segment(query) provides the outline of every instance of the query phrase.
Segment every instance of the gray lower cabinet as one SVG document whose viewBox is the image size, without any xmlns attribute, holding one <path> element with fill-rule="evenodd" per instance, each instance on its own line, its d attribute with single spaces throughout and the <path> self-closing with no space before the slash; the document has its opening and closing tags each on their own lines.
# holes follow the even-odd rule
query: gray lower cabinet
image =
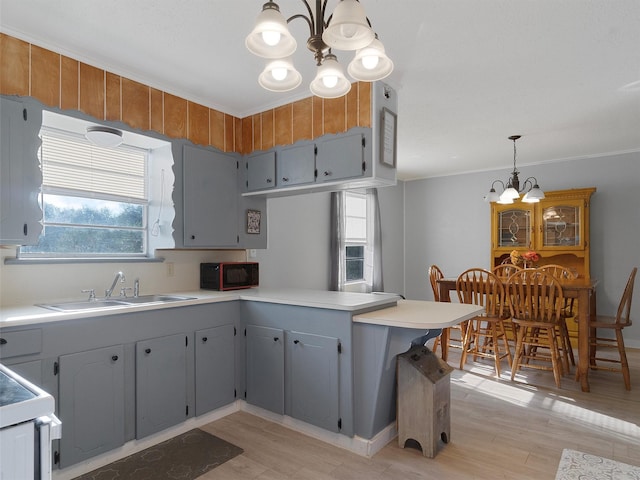
<svg viewBox="0 0 640 480">
<path fill-rule="evenodd" d="M 63 426 L 63 433 L 60 443 L 60 467 L 64 468 L 123 445 L 125 440 L 125 429 L 124 414 L 125 406 L 124 383 L 124 350 L 122 344 L 58 357 L 59 359 L 59 416 Z"/>
<path fill-rule="evenodd" d="M 235 400 L 235 363 L 234 324 L 230 324 L 208 329 L 195 331 L 195 387 L 196 391 L 195 408 L 195 415 L 198 416 L 215 409 L 231 403 Z"/>
<path fill-rule="evenodd" d="M 178 334 L 140 341 L 136 342 L 135 350 L 136 362 L 136 438 L 142 438 L 182 422 L 186 419 L 189 414 L 187 400 L 187 353 L 188 337 L 184 334 Z"/>
<path fill-rule="evenodd" d="M 279 414 L 284 414 L 284 348 L 285 342 L 284 333 L 282 329 L 252 325 L 246 325 L 246 346 L 247 354 L 246 377 L 246 402 Z"/>
<path fill-rule="evenodd" d="M 286 379 L 289 396 L 289 414 L 293 417 L 306 422 L 336 433 L 340 431 L 341 426 L 339 402 L 339 351 L 341 347 L 337 338 L 293 331 L 286 332 L 287 362 L 289 369 Z"/>
</svg>

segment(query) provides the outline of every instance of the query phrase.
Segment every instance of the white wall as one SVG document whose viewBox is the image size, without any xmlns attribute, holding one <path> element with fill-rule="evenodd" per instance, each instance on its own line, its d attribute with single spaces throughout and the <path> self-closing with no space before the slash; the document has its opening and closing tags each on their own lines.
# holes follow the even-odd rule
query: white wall
<svg viewBox="0 0 640 480">
<path fill-rule="evenodd" d="M 407 182 L 405 186 L 406 223 L 405 234 L 406 252 L 405 277 L 407 298 L 433 299 L 426 275 L 429 264 L 438 264 L 447 276 L 455 276 L 469 267 L 488 267 L 490 263 L 490 206 L 482 200 L 496 178 L 506 181 L 510 169 L 437 178 Z M 640 152 L 532 166 L 520 167 L 521 179 L 534 174 L 545 191 L 596 186 L 597 190 L 591 198 L 591 276 L 599 281 L 597 289 L 597 304 L 599 313 L 614 314 L 627 279 L 633 266 L 640 266 L 640 251 L 637 246 L 640 235 Z M 640 347 L 640 300 L 632 304 L 632 318 L 636 320 L 633 326 L 624 330 L 627 345 Z M 640 280 L 636 286 L 636 297 L 640 296 Z"/>
</svg>

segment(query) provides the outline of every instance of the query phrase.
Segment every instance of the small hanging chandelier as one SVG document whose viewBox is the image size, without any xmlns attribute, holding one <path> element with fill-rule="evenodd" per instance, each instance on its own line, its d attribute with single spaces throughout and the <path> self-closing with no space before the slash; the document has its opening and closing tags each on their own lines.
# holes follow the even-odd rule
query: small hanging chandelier
<svg viewBox="0 0 640 480">
<path fill-rule="evenodd" d="M 489 194 L 485 196 L 485 201 L 492 202 L 496 202 L 502 204 L 513 204 L 515 199 L 520 198 L 520 194 L 526 192 L 521 202 L 532 203 L 536 203 L 545 198 L 545 193 L 541 190 L 535 177 L 528 177 L 522 184 L 522 189 L 518 175 L 520 173 L 516 167 L 516 141 L 522 137 L 519 135 L 513 135 L 507 138 L 513 141 L 514 154 L 513 161 L 513 170 L 510 177 L 505 185 L 501 180 L 495 180 L 492 184 Z M 502 194 L 498 194 L 494 187 L 496 183 L 501 183 L 503 190 Z"/>
<path fill-rule="evenodd" d="M 245 45 L 251 53 L 270 60 L 259 77 L 259 82 L 262 87 L 270 91 L 283 92 L 291 90 L 299 86 L 302 80 L 300 73 L 294 67 L 290 57 L 297 48 L 297 43 L 289 31 L 287 24 L 297 18 L 302 18 L 307 22 L 310 32 L 306 47 L 313 53 L 317 66 L 317 75 L 310 85 L 310 90 L 314 95 L 324 98 L 335 98 L 343 96 L 350 91 L 351 85 L 336 57 L 332 52 L 332 48 L 357 52 L 348 67 L 349 75 L 357 81 L 373 82 L 387 77 L 393 71 L 393 63 L 386 54 L 384 47 L 373 30 L 362 6 L 357 0 L 340 0 L 332 15 L 325 21 L 326 0 L 316 0 L 315 13 L 307 0 L 302 0 L 306 7 L 308 15 L 297 14 L 285 19 L 276 3 L 272 0 L 265 3 L 252 32 L 246 37 Z"/>
</svg>

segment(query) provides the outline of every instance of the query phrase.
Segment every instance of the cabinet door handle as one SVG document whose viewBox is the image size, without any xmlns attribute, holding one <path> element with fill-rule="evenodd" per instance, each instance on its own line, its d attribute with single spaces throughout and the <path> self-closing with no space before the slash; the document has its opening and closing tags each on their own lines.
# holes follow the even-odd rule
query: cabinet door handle
<svg viewBox="0 0 640 480">
<path fill-rule="evenodd" d="M 276 343 L 279 339 L 279 337 L 274 337 L 273 339 Z"/>
<path fill-rule="evenodd" d="M 266 181 L 266 183 L 272 183 L 272 179 L 271 178 L 267 178 Z"/>
<path fill-rule="evenodd" d="M 191 235 L 191 240 L 194 240 L 195 239 L 195 235 Z"/>
<path fill-rule="evenodd" d="M 116 355 L 113 355 L 111 358 L 114 362 L 118 360 L 120 358 Z"/>
<path fill-rule="evenodd" d="M 202 342 L 205 343 L 208 341 L 208 337 L 204 336 L 206 337 L 202 337 Z"/>
<path fill-rule="evenodd" d="M 4 338 L 0 338 L 0 345 L 5 345 L 9 342 Z"/>
<path fill-rule="evenodd" d="M 296 340 L 293 341 L 294 344 L 299 344 L 300 342 L 300 341 L 296 339 Z"/>
<path fill-rule="evenodd" d="M 330 171 L 324 171 L 323 175 L 326 176 L 331 176 L 332 174 L 332 172 Z"/>
<path fill-rule="evenodd" d="M 287 177 L 282 177 L 282 181 L 285 182 L 289 182 L 289 178 Z"/>
<path fill-rule="evenodd" d="M 148 354 L 152 353 L 151 352 L 151 350 L 152 349 L 149 348 L 145 349 L 145 353 Z"/>
</svg>

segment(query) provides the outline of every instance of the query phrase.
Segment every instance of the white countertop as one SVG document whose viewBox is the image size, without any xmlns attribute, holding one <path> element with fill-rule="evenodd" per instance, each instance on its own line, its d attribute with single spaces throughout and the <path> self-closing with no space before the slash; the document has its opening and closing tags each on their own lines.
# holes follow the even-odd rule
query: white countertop
<svg viewBox="0 0 640 480">
<path fill-rule="evenodd" d="M 404 328 L 424 329 L 447 328 L 469 319 L 483 312 L 485 308 L 474 305 L 444 302 L 407 300 L 399 300 L 395 306 L 372 311 L 354 316 L 352 321 L 357 322 Z"/>
<path fill-rule="evenodd" d="M 208 290 L 161 293 L 192 297 L 193 299 L 162 303 L 126 306 L 104 309 L 92 309 L 70 312 L 59 312 L 35 305 L 15 306 L 0 308 L 0 328 L 4 327 L 26 325 L 74 319 L 104 316 L 165 308 L 171 308 L 225 301 L 246 300 L 319 308 L 323 308 L 347 311 L 357 311 L 392 304 L 400 298 L 393 294 L 370 294 L 289 288 L 281 289 L 252 288 L 250 289 L 221 292 Z M 40 302 L 43 303 L 61 303 L 65 301 L 77 301 L 77 298 L 60 301 Z"/>
</svg>

